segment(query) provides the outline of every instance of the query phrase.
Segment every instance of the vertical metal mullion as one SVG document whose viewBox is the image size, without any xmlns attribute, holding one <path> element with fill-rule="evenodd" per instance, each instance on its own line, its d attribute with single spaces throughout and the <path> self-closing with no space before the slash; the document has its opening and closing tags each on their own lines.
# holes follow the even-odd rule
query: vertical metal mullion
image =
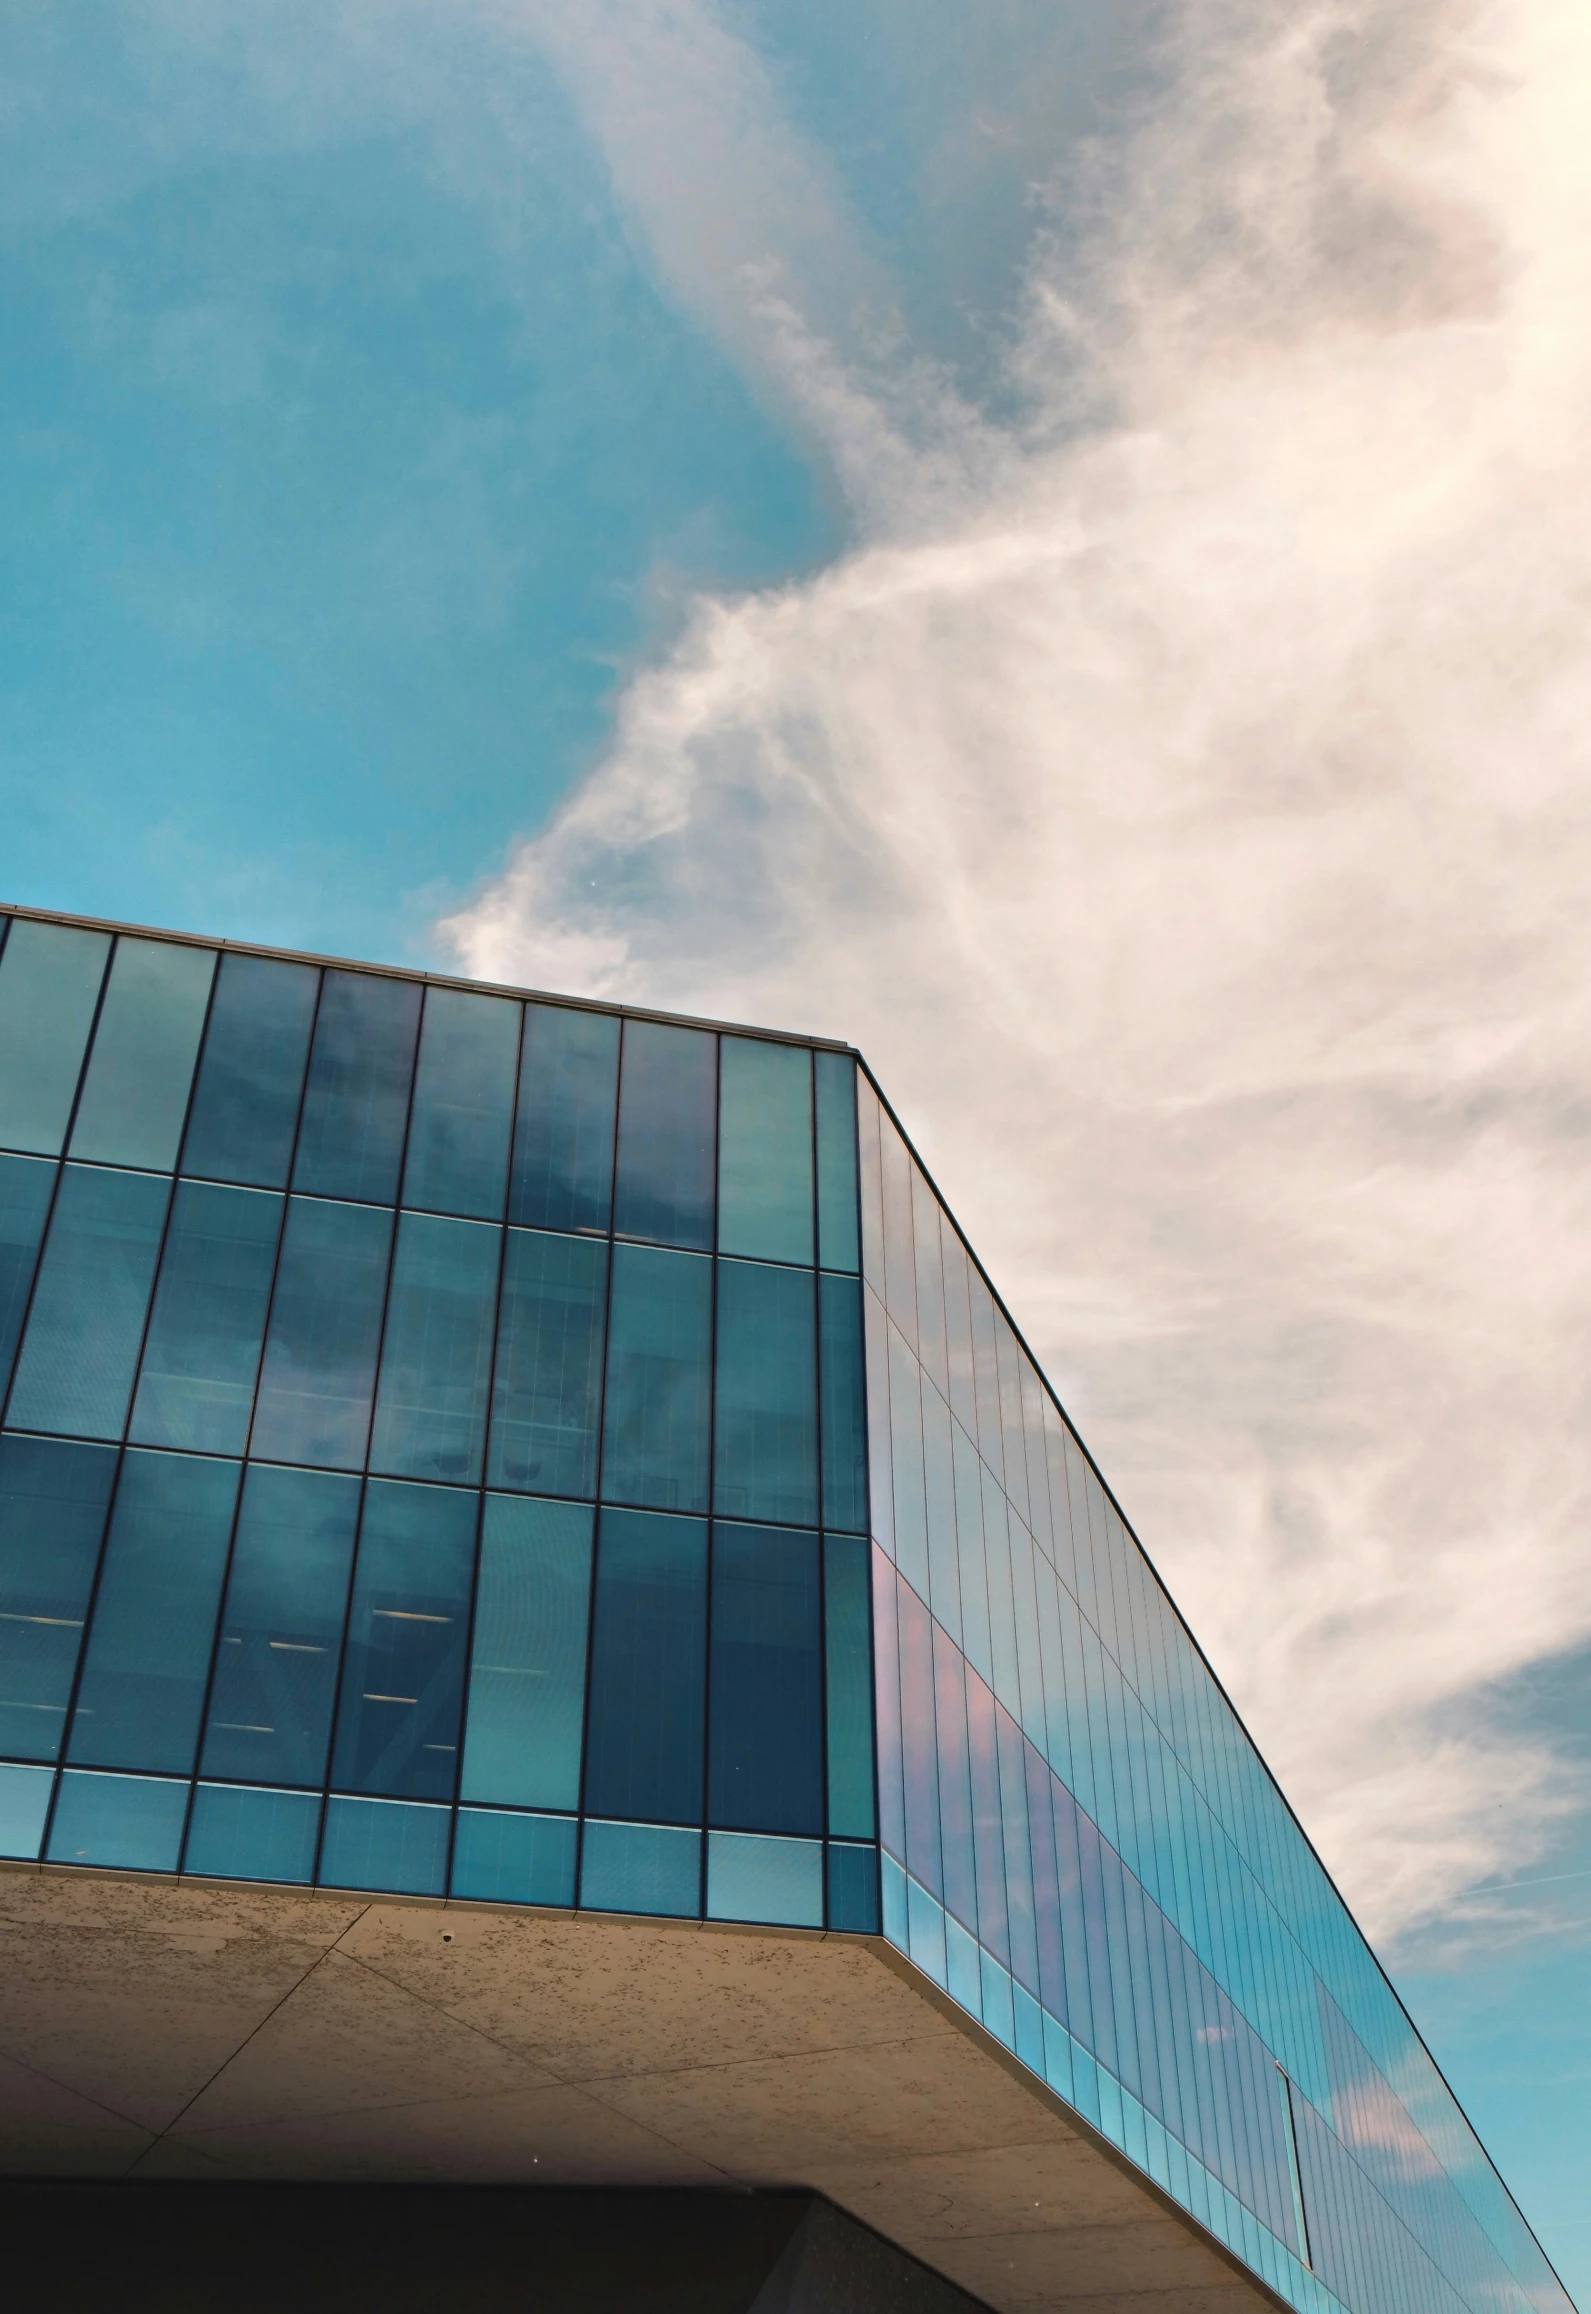
<svg viewBox="0 0 1591 2314">
<path fill-rule="evenodd" d="M 714 1033 L 714 1104 L 712 1169 L 713 1212 L 708 1372 L 709 1412 L 707 1443 L 707 1536 L 702 1715 L 702 1749 L 698 1918 L 707 1918 L 707 1890 L 712 1719 L 712 1653 L 716 1544 L 716 1429 L 718 1312 L 720 1267 L 720 1175 L 722 1068 L 722 1037 Z"/>
<path fill-rule="evenodd" d="M 626 1015 L 619 1015 L 619 1043 L 616 1061 L 606 1268 L 603 1302 L 603 1321 L 590 1560 L 582 1705 L 582 1742 L 577 1796 L 574 1907 L 579 1909 L 585 1838 L 598 1564 L 601 1536 L 602 1476 L 606 1442 L 607 1390 L 616 1245 L 619 1135 L 627 1027 Z"/>
<path fill-rule="evenodd" d="M 818 1564 L 821 1823 L 820 1867 L 822 1872 L 821 1913 L 825 1930 L 829 1924 L 828 1839 L 830 1828 L 828 1718 L 829 1714 L 827 1570 L 824 1429 L 824 1361 L 822 1339 L 821 1187 L 818 1119 L 818 1093 L 814 1051 L 807 1047 L 812 1190 L 813 1259 L 811 1275 L 813 1297 L 817 1516 Z"/>
<path fill-rule="evenodd" d="M 878 1908 L 878 1934 L 882 1935 L 882 1823 L 877 1724 L 877 1693 L 879 1673 L 873 1594 L 873 1556 L 878 1547 L 872 1534 L 872 1494 L 871 1473 L 873 1446 L 868 1377 L 866 1295 L 868 1289 L 863 1266 L 865 1238 L 861 1178 L 860 1083 L 857 1061 L 851 1058 L 851 1073 L 857 1256 L 856 1286 L 858 1311 L 864 1477 L 864 1602 L 866 1621 L 867 1694 L 874 1809 L 875 1892 Z M 974 1352 L 969 1295 L 969 1352 Z M 948 1377 L 948 1328 L 947 1324 L 947 1381 Z"/>
</svg>

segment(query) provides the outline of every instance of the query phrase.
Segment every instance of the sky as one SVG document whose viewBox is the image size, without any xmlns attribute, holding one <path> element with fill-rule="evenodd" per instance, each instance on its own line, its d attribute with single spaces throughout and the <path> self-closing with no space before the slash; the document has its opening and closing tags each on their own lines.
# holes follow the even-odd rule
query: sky
<svg viewBox="0 0 1591 2314">
<path fill-rule="evenodd" d="M 8 898 L 845 1035 L 869 1057 L 1572 2291 L 1591 2307 L 1591 1037 L 1591 139 L 1591 19 L 1575 0 L 844 0 L 286 0 L 268 12 L 222 0 L 21 0 L 0 19 L 0 766 Z"/>
</svg>

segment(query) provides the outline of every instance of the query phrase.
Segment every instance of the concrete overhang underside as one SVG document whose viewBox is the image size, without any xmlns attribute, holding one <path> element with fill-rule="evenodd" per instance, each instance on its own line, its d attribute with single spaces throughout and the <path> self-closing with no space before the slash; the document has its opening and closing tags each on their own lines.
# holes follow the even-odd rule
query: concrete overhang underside
<svg viewBox="0 0 1591 2314">
<path fill-rule="evenodd" d="M 813 2189 L 992 2308 L 1117 2314 L 1245 2314 L 1281 2303 L 898 1954 L 876 1939 L 467 1906 L 35 1868 L 0 1872 L 0 2170 L 13 2177 Z"/>
</svg>

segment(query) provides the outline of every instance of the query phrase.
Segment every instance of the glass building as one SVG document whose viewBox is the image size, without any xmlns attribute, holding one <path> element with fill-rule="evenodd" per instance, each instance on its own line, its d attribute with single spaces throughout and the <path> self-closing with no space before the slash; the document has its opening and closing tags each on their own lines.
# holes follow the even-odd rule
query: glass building
<svg viewBox="0 0 1591 2314">
<path fill-rule="evenodd" d="M 0 923 L 0 1855 L 51 1866 L 835 1932 L 885 1940 L 1121 2158 L 1300 2314 L 1549 2314 L 1570 2304 L 1111 1496 L 857 1054 L 839 1045 L 19 912 Z"/>
</svg>

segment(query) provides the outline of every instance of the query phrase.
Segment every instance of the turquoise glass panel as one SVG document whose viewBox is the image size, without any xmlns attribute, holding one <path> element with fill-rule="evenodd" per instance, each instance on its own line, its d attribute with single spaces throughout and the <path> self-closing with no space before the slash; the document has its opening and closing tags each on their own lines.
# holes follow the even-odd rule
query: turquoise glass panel
<svg viewBox="0 0 1591 2314">
<path fill-rule="evenodd" d="M 816 1113 L 818 1233 L 819 1262 L 826 1269 L 856 1273 L 860 1266 L 858 1211 L 858 1132 L 855 1061 L 847 1054 L 819 1051 L 814 1054 Z"/>
<path fill-rule="evenodd" d="M 52 1768 L 0 1763 L 0 1857 L 29 1861 L 39 1856 L 54 1778 Z"/>
<path fill-rule="evenodd" d="M 442 1806 L 336 1795 L 327 1802 L 319 1875 L 322 1885 L 421 1895 L 440 1895 L 445 1892 L 452 1810 Z"/>
<path fill-rule="evenodd" d="M 875 1935 L 880 1932 L 879 1854 L 873 1846 L 849 1846 L 831 1842 L 827 1855 L 828 1926 L 835 1931 Z"/>
<path fill-rule="evenodd" d="M 619 1235 L 660 1244 L 708 1250 L 713 1242 L 713 1214 L 717 1039 L 709 1033 L 632 1019 L 624 1027 L 614 1224 Z"/>
<path fill-rule="evenodd" d="M 294 1196 L 289 1201 L 251 1443 L 256 1457 L 355 1470 L 364 1464 L 382 1321 L 393 1216 L 385 1209 Z"/>
<path fill-rule="evenodd" d="M 708 1834 L 706 1908 L 707 1918 L 819 1928 L 824 1924 L 824 1852 L 821 1841 L 714 1831 Z"/>
<path fill-rule="evenodd" d="M 419 984 L 330 968 L 324 974 L 292 1182 L 299 1192 L 337 1199 L 394 1203 L 402 1160 L 422 996 Z"/>
<path fill-rule="evenodd" d="M 63 1172 L 7 1411 L 10 1426 L 88 1437 L 119 1439 L 126 1420 L 171 1185 L 167 1177 L 68 1165 Z"/>
<path fill-rule="evenodd" d="M 480 1901 L 567 1908 L 574 1904 L 578 1829 L 575 1818 L 464 1807 L 457 1814 L 451 1887 L 453 1896 Z"/>
<path fill-rule="evenodd" d="M 714 1424 L 714 1509 L 724 1516 L 814 1525 L 818 1518 L 817 1407 L 815 1276 L 811 1271 L 740 1262 L 719 1261 Z"/>
<path fill-rule="evenodd" d="M 128 1434 L 137 1444 L 241 1455 L 247 1440 L 283 1210 L 280 1195 L 185 1180 L 176 1187 Z"/>
<path fill-rule="evenodd" d="M 196 1785 L 183 1862 L 185 1873 L 198 1876 L 302 1884 L 312 1881 L 321 1810 L 319 1793 L 200 1783 Z"/>
<path fill-rule="evenodd" d="M 614 1247 L 601 1488 L 606 1499 L 677 1510 L 704 1510 L 707 1505 L 712 1262 L 698 1255 L 623 1244 Z"/>
<path fill-rule="evenodd" d="M 0 1148 L 53 1156 L 60 1153 L 65 1138 L 110 947 L 108 935 L 63 926 L 17 919 L 12 921 L 0 962 Z"/>
<path fill-rule="evenodd" d="M 214 951 L 123 937 L 117 943 L 72 1132 L 70 1154 L 81 1160 L 162 1170 L 175 1167 L 215 965 Z"/>
<path fill-rule="evenodd" d="M 521 1007 L 516 1001 L 432 986 L 426 993 L 404 1175 L 403 1204 L 419 1209 L 495 1221 L 503 1218 L 519 1056 Z"/>
<path fill-rule="evenodd" d="M 511 1228 L 507 1234 L 499 1317 L 487 1483 L 550 1495 L 595 1496 L 609 1248 L 604 1241 Z"/>
<path fill-rule="evenodd" d="M 823 1520 L 827 1526 L 865 1533 L 868 1521 L 865 1381 L 860 1280 L 826 1273 L 819 1280 L 822 1473 Z"/>
<path fill-rule="evenodd" d="M 813 1259 L 813 1142 L 811 1053 L 805 1048 L 727 1035 L 720 1040 L 719 1185 L 718 1242 L 719 1252 L 785 1263 L 810 1264 Z"/>
<path fill-rule="evenodd" d="M 50 1862 L 162 1873 L 176 1872 L 190 1788 L 187 1782 L 123 1775 L 67 1771 L 61 1779 L 47 1853 Z"/>
<path fill-rule="evenodd" d="M 316 967 L 228 952 L 221 959 L 182 1155 L 182 1170 L 189 1175 L 268 1188 L 285 1188 L 291 1165 L 320 976 Z"/>
<path fill-rule="evenodd" d="M 0 1156 L 0 1403 L 8 1385 L 35 1272 L 58 1168 L 46 1161 L 19 1156 Z"/>
<path fill-rule="evenodd" d="M 116 1451 L 108 1447 L 12 1435 L 0 1437 L 0 1754 L 23 1760 L 54 1760 L 59 1754 L 117 1463 Z"/>
<path fill-rule="evenodd" d="M 653 1916 L 696 1917 L 700 1914 L 701 1833 L 697 1831 L 647 1824 L 588 1820 L 584 1827 L 579 1901 L 583 1908 Z"/>
<path fill-rule="evenodd" d="M 567 1232 L 606 1231 L 611 1214 L 620 1028 L 617 1016 L 532 1003 L 526 1009 L 509 1208 L 509 1221 L 529 1227 Z"/>
<path fill-rule="evenodd" d="M 823 1647 L 818 1536 L 798 1531 L 719 1522 L 713 1526 L 709 1710 L 708 1821 L 725 1829 L 817 1835 L 823 1831 Z"/>
<path fill-rule="evenodd" d="M 481 1476 L 502 1234 L 498 1228 L 426 1214 L 404 1213 L 400 1218 L 391 1278 L 371 1451 L 371 1468 L 390 1475 L 477 1484 Z"/>
<path fill-rule="evenodd" d="M 455 1786 L 479 1497 L 472 1492 L 373 1479 L 367 1484 L 339 1705 L 332 1780 L 339 1790 L 418 1800 L 452 1800 Z"/>
<path fill-rule="evenodd" d="M 594 1515 L 589 1505 L 489 1494 L 485 1504 L 475 1614 L 461 1797 L 466 1800 L 527 1808 L 575 1809 L 579 1802 Z"/>
<path fill-rule="evenodd" d="M 606 1509 L 601 1515 L 595 1593 L 584 1806 L 596 1815 L 633 1817 L 657 1822 L 700 1823 L 703 1804 L 703 1747 L 706 1694 L 707 1528 L 702 1520 Z"/>
<path fill-rule="evenodd" d="M 872 1839 L 875 1827 L 868 1543 L 857 1537 L 827 1536 L 824 1545 L 824 1598 L 826 1674 L 828 1828 L 841 1838 Z"/>
</svg>

